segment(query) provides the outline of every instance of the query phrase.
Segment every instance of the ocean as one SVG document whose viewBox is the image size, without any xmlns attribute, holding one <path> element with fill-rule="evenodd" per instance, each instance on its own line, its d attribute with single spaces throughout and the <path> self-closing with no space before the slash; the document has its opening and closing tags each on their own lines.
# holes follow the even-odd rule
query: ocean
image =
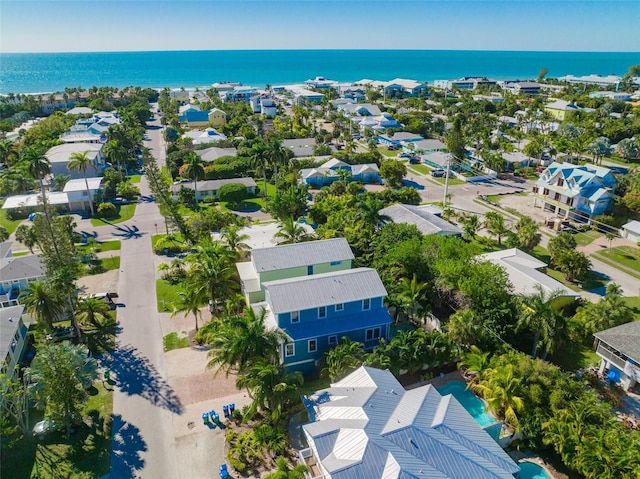
<svg viewBox="0 0 640 479">
<path fill-rule="evenodd" d="M 164 87 L 204 87 L 220 81 L 238 81 L 246 85 L 257 86 L 300 83 L 317 76 L 340 81 L 355 81 L 365 78 L 387 81 L 398 77 L 430 82 L 436 79 L 456 79 L 463 76 L 484 76 L 496 79 L 529 79 L 537 77 L 540 68 L 547 68 L 549 77 L 596 74 L 625 74 L 629 66 L 640 63 L 640 53 L 601 53 L 482 51 L 367 50 L 243 50 L 239 51 L 173 51 L 151 52 L 65 53 L 0 54 L 0 93 L 38 93 L 61 91 L 66 87 L 112 86 L 116 87 L 135 86 L 159 88 Z"/>
</svg>

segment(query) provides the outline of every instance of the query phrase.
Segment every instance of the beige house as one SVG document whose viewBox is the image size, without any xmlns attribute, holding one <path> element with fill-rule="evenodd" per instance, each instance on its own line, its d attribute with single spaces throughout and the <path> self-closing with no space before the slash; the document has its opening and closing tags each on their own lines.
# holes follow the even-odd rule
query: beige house
<svg viewBox="0 0 640 479">
<path fill-rule="evenodd" d="M 215 108 L 210 111 L 208 116 L 209 122 L 209 126 L 216 128 L 226 124 L 226 113 L 222 110 L 218 108 Z"/>
</svg>

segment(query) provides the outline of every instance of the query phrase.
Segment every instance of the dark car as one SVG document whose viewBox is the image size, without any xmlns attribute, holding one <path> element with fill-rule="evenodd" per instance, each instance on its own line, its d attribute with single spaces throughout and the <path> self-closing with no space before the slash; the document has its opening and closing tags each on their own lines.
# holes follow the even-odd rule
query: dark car
<svg viewBox="0 0 640 479">
<path fill-rule="evenodd" d="M 65 340 L 70 340 L 76 338 L 76 331 L 74 327 L 70 326 L 68 327 L 63 327 L 53 328 L 52 333 L 46 336 L 46 339 L 53 342 L 59 342 Z"/>
</svg>

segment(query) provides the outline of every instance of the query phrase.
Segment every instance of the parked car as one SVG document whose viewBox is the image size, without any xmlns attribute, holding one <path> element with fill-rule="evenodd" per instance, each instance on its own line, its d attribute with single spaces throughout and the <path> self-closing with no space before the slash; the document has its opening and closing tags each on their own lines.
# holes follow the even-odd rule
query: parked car
<svg viewBox="0 0 640 479">
<path fill-rule="evenodd" d="M 400 158 L 404 158 L 411 159 L 414 155 L 410 153 L 406 152 L 402 152 L 398 154 L 399 159 Z"/>
<path fill-rule="evenodd" d="M 61 327 L 53 328 L 52 333 L 46 336 L 46 340 L 54 342 L 59 342 L 65 340 L 73 340 L 76 336 L 76 330 L 71 326 L 67 327 Z"/>
<path fill-rule="evenodd" d="M 433 177 L 444 177 L 446 174 L 446 170 L 438 168 L 431 171 L 432 178 Z"/>
<path fill-rule="evenodd" d="M 32 430 L 33 434 L 36 438 L 42 438 L 49 434 L 53 432 L 60 431 L 64 431 L 65 427 L 53 419 L 49 418 L 38 422 L 35 424 Z M 83 420 L 78 416 L 74 416 L 72 419 L 72 431 L 77 427 L 81 425 Z"/>
<path fill-rule="evenodd" d="M 419 158 L 415 156 L 411 156 L 409 159 L 409 163 L 412 164 L 420 164 L 420 160 Z"/>
</svg>

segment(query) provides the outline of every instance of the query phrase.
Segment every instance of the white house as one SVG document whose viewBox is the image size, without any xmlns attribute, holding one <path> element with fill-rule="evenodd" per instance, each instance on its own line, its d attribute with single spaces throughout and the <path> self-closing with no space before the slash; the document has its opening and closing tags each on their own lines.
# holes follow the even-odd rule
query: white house
<svg viewBox="0 0 640 479">
<path fill-rule="evenodd" d="M 218 141 L 226 140 L 227 136 L 219 132 L 213 128 L 207 128 L 204 130 L 195 130 L 187 131 L 183 136 L 183 138 L 191 138 L 193 145 L 197 145 L 206 143 L 210 143 Z"/>
<path fill-rule="evenodd" d="M 74 170 L 69 170 L 68 166 L 71 156 L 77 153 L 86 153 L 88 157 L 92 160 L 93 168 L 88 168 L 87 175 L 96 175 L 102 172 L 107 166 L 103 151 L 103 145 L 94 143 L 69 143 L 53 147 L 46 152 L 45 156 L 51 164 L 51 174 L 55 177 L 61 175 L 70 175 L 72 179 L 84 178 L 84 173 Z"/>
<path fill-rule="evenodd" d="M 312 469 L 309 477 L 330 479 L 453 478 L 475 479 L 479 478 L 514 479 L 521 469 L 487 432 L 478 424 L 467 410 L 450 394 L 444 396 L 431 384 L 409 390 L 405 389 L 389 370 L 382 370 L 363 366 L 326 389 L 302 397 L 310 422 L 301 427 L 309 447 L 299 451 L 299 461 Z"/>
<path fill-rule="evenodd" d="M 623 225 L 620 231 L 621 236 L 631 241 L 636 244 L 640 242 L 640 221 L 633 220 Z"/>
<path fill-rule="evenodd" d="M 69 211 L 86 210 L 90 208 L 89 204 L 94 201 L 98 191 L 102 191 L 102 177 L 91 177 L 86 179 L 86 184 L 84 178 L 69 180 L 65 185 L 63 192 L 67 194 L 68 197 Z M 88 185 L 88 192 L 87 189 L 87 183 Z"/>
<path fill-rule="evenodd" d="M 245 177 L 247 178 L 238 178 L 197 181 L 197 200 L 200 201 L 207 197 L 217 199 L 217 193 L 220 187 L 227 184 L 236 183 L 242 184 L 246 187 L 247 195 L 255 195 L 256 182 L 251 178 Z M 181 188 L 185 188 L 195 190 L 196 186 L 193 182 L 181 182 L 172 184 L 172 192 L 174 197 L 176 199 Z"/>
</svg>

